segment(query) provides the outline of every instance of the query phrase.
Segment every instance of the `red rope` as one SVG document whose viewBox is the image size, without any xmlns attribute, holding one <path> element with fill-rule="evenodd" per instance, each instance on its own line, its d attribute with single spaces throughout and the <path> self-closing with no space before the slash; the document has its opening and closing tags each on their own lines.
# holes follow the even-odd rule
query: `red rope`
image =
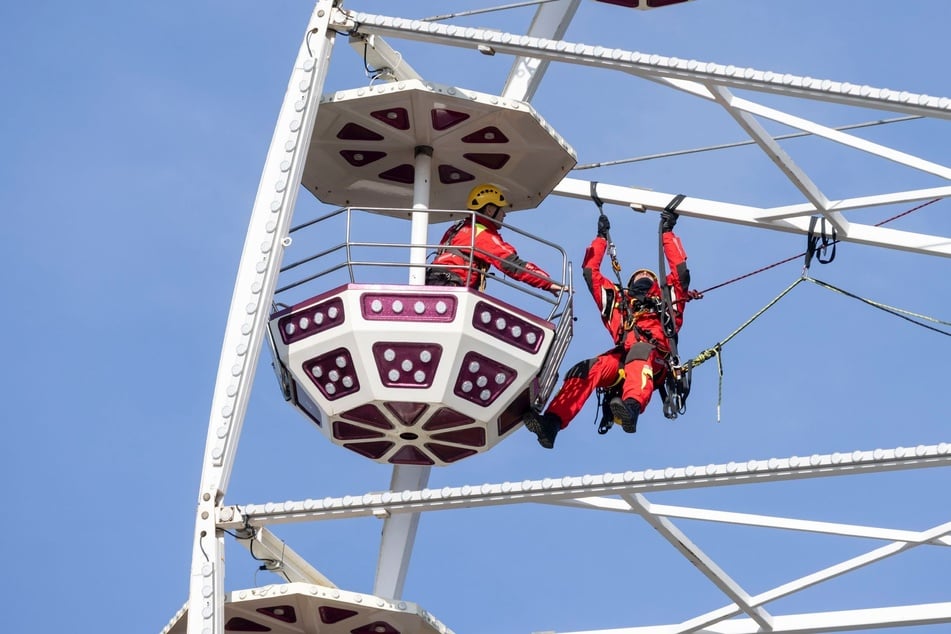
<svg viewBox="0 0 951 634">
<path fill-rule="evenodd" d="M 778 266 L 800 258 L 806 255 L 806 251 L 798 254 L 746 274 L 711 287 L 700 292 L 701 295 L 732 283 L 752 276 Z M 918 210 L 942 199 L 936 198 L 912 208 L 899 214 L 875 224 L 874 226 L 879 227 Z M 836 240 L 832 244 L 840 242 Z"/>
</svg>

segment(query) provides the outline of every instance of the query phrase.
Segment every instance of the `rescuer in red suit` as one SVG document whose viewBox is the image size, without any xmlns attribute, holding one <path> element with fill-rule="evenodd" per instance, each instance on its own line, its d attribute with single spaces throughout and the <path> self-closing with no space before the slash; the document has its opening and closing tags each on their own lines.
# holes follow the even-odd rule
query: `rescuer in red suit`
<svg viewBox="0 0 951 634">
<path fill-rule="evenodd" d="M 467 208 L 480 214 L 474 218 L 464 218 L 448 229 L 442 238 L 435 257 L 427 271 L 426 283 L 430 285 L 457 286 L 468 286 L 482 291 L 485 286 L 486 273 L 490 264 L 512 278 L 557 295 L 562 289 L 561 285 L 553 282 L 545 271 L 536 265 L 520 258 L 515 248 L 501 237 L 499 229 L 509 205 L 500 189 L 491 183 L 474 187 L 468 197 Z M 473 268 L 469 269 L 470 253 L 474 244 L 474 251 L 470 260 Z"/>
<path fill-rule="evenodd" d="M 624 289 L 601 274 L 600 267 L 608 245 L 609 220 L 603 213 L 599 218 L 597 235 L 586 250 L 582 266 L 585 281 L 601 313 L 603 323 L 612 336 L 615 346 L 596 357 L 579 362 L 568 371 L 562 386 L 543 415 L 531 410 L 524 418 L 526 427 L 537 435 L 539 443 L 546 448 L 552 448 L 558 431 L 565 428 L 578 413 L 595 388 L 609 388 L 622 380 L 618 370 L 623 370 L 623 383 L 620 397 L 613 397 L 609 403 L 611 413 L 626 433 L 635 433 L 638 416 L 645 410 L 655 388 L 662 386 L 667 370 L 667 359 L 671 349 L 662 321 L 666 315 L 656 274 L 646 268 L 634 272 Z M 664 210 L 661 217 L 662 244 L 669 270 L 667 282 L 671 290 L 672 320 L 676 333 L 681 329 L 686 298 L 700 296 L 694 292 L 688 293 L 690 274 L 686 264 L 687 257 L 679 238 L 672 230 L 679 216 L 672 210 Z"/>
</svg>

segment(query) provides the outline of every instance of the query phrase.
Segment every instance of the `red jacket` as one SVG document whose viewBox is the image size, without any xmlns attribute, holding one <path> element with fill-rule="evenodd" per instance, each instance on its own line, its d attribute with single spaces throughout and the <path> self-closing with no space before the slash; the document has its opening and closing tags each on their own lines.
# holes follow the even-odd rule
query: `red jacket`
<svg viewBox="0 0 951 634">
<path fill-rule="evenodd" d="M 548 290 L 554 285 L 545 271 L 534 264 L 519 258 L 514 247 L 502 239 L 497 229 L 489 223 L 476 222 L 474 242 L 475 252 L 472 258 L 472 266 L 482 272 L 469 271 L 470 248 L 473 244 L 473 226 L 472 219 L 465 219 L 458 222 L 448 229 L 440 241 L 441 246 L 431 264 L 447 266 L 441 270 L 448 272 L 453 279 L 452 282 L 465 286 L 480 288 L 484 286 L 485 274 L 490 264 L 512 278 L 538 288 Z"/>
<path fill-rule="evenodd" d="M 583 276 L 601 313 L 602 321 L 610 333 L 615 344 L 628 348 L 636 340 L 646 339 L 637 330 L 648 333 L 665 353 L 670 350 L 658 309 L 651 307 L 637 307 L 633 298 L 616 284 L 602 275 L 600 268 L 607 246 L 606 238 L 596 237 L 586 250 L 582 266 Z M 679 332 L 682 325 L 685 302 L 690 276 L 686 264 L 687 257 L 680 240 L 673 232 L 666 232 L 662 234 L 664 252 L 670 272 L 666 278 L 671 290 L 671 299 L 674 309 L 675 330 Z M 647 294 L 648 298 L 660 299 L 662 293 L 655 283 Z M 625 314 L 632 316 L 636 328 L 624 328 Z"/>
</svg>

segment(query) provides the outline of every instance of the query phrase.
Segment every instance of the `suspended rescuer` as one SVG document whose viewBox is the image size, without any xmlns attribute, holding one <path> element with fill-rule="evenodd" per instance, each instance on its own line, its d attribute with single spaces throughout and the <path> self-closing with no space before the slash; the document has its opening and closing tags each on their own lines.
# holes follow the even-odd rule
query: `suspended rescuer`
<svg viewBox="0 0 951 634">
<path fill-rule="evenodd" d="M 485 288 L 486 273 L 491 265 L 514 279 L 557 295 L 562 290 L 562 286 L 552 281 L 547 273 L 538 266 L 519 257 L 515 248 L 502 238 L 499 231 L 509 205 L 499 187 L 491 184 L 483 184 L 472 189 L 468 197 L 467 208 L 478 213 L 475 217 L 463 218 L 447 230 L 440 241 L 440 246 L 427 272 L 426 281 L 427 285 L 466 286 L 480 290 Z"/>
<path fill-rule="evenodd" d="M 523 419 L 527 428 L 536 434 L 540 446 L 551 449 L 558 432 L 568 426 L 595 388 L 607 389 L 620 384 L 620 394 L 611 398 L 608 404 L 610 412 L 626 433 L 634 433 L 639 415 L 645 410 L 655 388 L 662 388 L 668 369 L 671 345 L 665 332 L 663 319 L 673 320 L 671 332 L 680 332 L 686 299 L 700 296 L 694 291 L 688 292 L 690 274 L 686 263 L 687 257 L 679 238 L 673 231 L 679 215 L 670 208 L 662 211 L 660 231 L 663 250 L 670 272 L 666 279 L 671 293 L 670 311 L 665 307 L 656 274 L 648 269 L 637 270 L 631 275 L 625 289 L 606 278 L 599 270 L 609 243 L 610 220 L 602 213 L 599 217 L 596 236 L 586 250 L 582 266 L 584 279 L 601 313 L 602 321 L 614 340 L 614 347 L 593 358 L 582 361 L 570 368 L 561 387 L 543 414 L 531 410 Z"/>
</svg>

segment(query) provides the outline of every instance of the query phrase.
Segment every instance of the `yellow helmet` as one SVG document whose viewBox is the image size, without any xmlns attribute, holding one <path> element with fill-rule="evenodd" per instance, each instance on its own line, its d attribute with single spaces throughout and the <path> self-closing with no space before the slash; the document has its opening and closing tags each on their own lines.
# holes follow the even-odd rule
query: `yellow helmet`
<svg viewBox="0 0 951 634">
<path fill-rule="evenodd" d="M 483 208 L 487 204 L 494 204 L 501 208 L 509 206 L 503 194 L 499 188 L 492 184 L 482 184 L 473 188 L 469 194 L 467 206 L 469 210 L 477 211 Z"/>
</svg>

